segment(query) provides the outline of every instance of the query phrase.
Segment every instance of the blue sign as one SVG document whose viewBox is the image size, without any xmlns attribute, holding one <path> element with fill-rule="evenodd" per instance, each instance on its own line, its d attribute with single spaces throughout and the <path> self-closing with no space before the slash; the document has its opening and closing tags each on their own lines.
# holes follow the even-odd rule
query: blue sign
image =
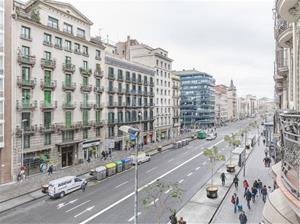
<svg viewBox="0 0 300 224">
<path fill-rule="evenodd" d="M 131 141 L 135 141 L 136 139 L 136 135 L 134 134 L 129 134 L 129 137 Z"/>
</svg>

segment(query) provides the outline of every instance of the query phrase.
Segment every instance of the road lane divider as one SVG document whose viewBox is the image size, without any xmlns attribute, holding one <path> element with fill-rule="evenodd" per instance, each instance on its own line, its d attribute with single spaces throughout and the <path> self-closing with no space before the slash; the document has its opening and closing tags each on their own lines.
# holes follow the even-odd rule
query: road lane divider
<svg viewBox="0 0 300 224">
<path fill-rule="evenodd" d="M 189 172 L 191 173 L 187 174 L 188 177 L 192 175 L 193 173 L 194 172 Z"/>
<path fill-rule="evenodd" d="M 196 169 L 196 171 L 200 169 L 200 167 L 196 167 L 195 171 Z"/>
<path fill-rule="evenodd" d="M 132 222 L 134 220 L 135 216 L 133 216 L 127 220 L 129 221 L 127 222 Z M 142 215 L 141 214 L 141 212 L 138 212 L 138 216 Z"/>
<path fill-rule="evenodd" d="M 67 213 L 85 204 L 90 202 L 92 200 L 87 200 L 89 201 L 86 201 L 66 211 L 66 213 Z"/>
<path fill-rule="evenodd" d="M 181 184 L 184 180 L 185 179 L 182 179 L 177 183 Z"/>
<path fill-rule="evenodd" d="M 154 167 L 145 172 L 148 173 L 149 173 L 158 168 L 156 167 Z"/>
<path fill-rule="evenodd" d="M 130 182 L 128 181 L 126 181 L 116 186 L 115 189 L 116 189 Z"/>
<path fill-rule="evenodd" d="M 59 209 L 62 208 L 70 204 L 76 203 L 75 202 L 79 199 L 75 199 L 71 201 L 66 203 L 61 203 L 56 206 L 58 210 Z"/>
<path fill-rule="evenodd" d="M 103 209 L 86 219 L 79 223 L 80 224 L 85 224 L 89 222 L 97 217 L 102 214 L 116 206 L 129 198 L 134 195 L 135 192 L 131 192 L 131 193 L 127 195 L 115 202 Z M 146 188 L 157 181 L 159 179 L 161 179 L 166 176 L 188 163 L 193 160 L 197 158 L 203 154 L 203 151 L 188 159 L 184 162 L 175 167 L 158 177 L 153 180 L 147 184 L 146 184 L 138 189 L 138 192 Z M 212 145 L 211 147 L 215 146 L 223 142 L 224 141 L 223 139 L 218 142 Z"/>
<path fill-rule="evenodd" d="M 163 193 L 168 194 L 173 188 L 172 187 L 170 188 L 166 191 Z"/>
<path fill-rule="evenodd" d="M 87 208 L 81 212 L 74 216 L 74 218 L 76 218 L 81 215 L 87 212 L 92 210 L 95 206 L 94 206 Z"/>
</svg>

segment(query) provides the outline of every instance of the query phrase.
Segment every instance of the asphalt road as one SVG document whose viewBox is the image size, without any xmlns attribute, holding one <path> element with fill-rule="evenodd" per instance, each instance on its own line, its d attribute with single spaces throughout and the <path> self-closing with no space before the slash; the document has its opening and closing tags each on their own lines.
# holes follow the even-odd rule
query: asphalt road
<svg viewBox="0 0 300 224">
<path fill-rule="evenodd" d="M 134 187 L 134 169 L 129 170 L 116 175 L 99 182 L 95 181 L 89 183 L 85 192 L 77 191 L 70 194 L 61 199 L 54 200 L 47 198 L 43 198 L 18 207 L 5 213 L 0 215 L 0 223 L 79 223 L 83 224 L 88 223 L 133 223 Z M 168 181 L 173 183 L 178 182 L 184 193 L 181 201 L 176 203 L 170 202 L 172 207 L 178 210 L 207 182 L 210 176 L 209 163 L 208 159 L 203 154 L 203 149 L 217 144 L 219 150 L 225 154 L 229 154 L 227 145 L 223 140 L 223 136 L 238 130 L 248 124 L 250 120 L 239 121 L 228 126 L 218 129 L 218 138 L 212 141 L 200 140 L 193 141 L 188 145 L 182 148 L 168 150 L 153 156 L 150 162 L 139 165 L 139 223 L 157 223 L 156 215 L 158 211 L 163 211 L 161 222 L 167 223 L 170 212 L 158 206 L 151 205 L 145 208 L 140 201 L 145 195 L 144 187 L 152 183 L 158 178 L 164 181 Z M 215 167 L 219 167 L 225 162 L 218 162 Z M 159 200 L 163 200 L 167 192 Z"/>
</svg>

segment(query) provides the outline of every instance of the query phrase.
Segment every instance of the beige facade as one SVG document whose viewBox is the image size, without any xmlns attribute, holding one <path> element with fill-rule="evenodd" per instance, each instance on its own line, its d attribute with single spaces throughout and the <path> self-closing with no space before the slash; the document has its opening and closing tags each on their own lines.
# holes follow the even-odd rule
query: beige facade
<svg viewBox="0 0 300 224">
<path fill-rule="evenodd" d="M 237 98 L 236 87 L 234 85 L 232 79 L 229 87 L 227 91 L 228 105 L 228 118 L 231 122 L 232 121 L 236 119 L 237 119 Z"/>
<path fill-rule="evenodd" d="M 125 42 L 120 42 L 116 44 L 117 50 L 116 54 L 128 60 L 142 64 L 150 67 L 155 70 L 155 77 L 154 81 L 155 85 L 155 97 L 154 104 L 155 102 L 154 115 L 155 119 L 154 123 L 155 135 L 155 140 L 159 141 L 163 139 L 167 139 L 171 137 L 171 134 L 173 125 L 172 112 L 173 107 L 172 102 L 172 84 L 171 74 L 172 64 L 173 60 L 168 57 L 168 52 L 161 48 L 153 48 L 147 45 L 140 43 L 136 40 L 130 39 L 129 36 Z"/>
<path fill-rule="evenodd" d="M 171 138 L 179 136 L 180 132 L 180 126 L 181 128 L 180 121 L 180 83 L 180 79 L 176 74 L 172 73 L 171 75 L 172 81 L 172 98 L 173 104 L 172 113 L 173 125 Z"/>
<path fill-rule="evenodd" d="M 216 125 L 221 125 L 227 122 L 228 120 L 228 112 L 229 108 L 228 103 L 228 87 L 224 85 L 220 84 L 215 86 L 215 119 Z"/>
<path fill-rule="evenodd" d="M 102 101 L 104 101 L 103 90 L 104 47 L 100 41 L 90 36 L 91 21 L 89 20 L 70 4 L 53 1 L 42 1 L 34 0 L 24 5 L 16 2 L 13 14 L 13 30 L 11 36 L 15 38 L 12 50 L 12 76 L 11 94 L 12 98 L 13 153 L 13 168 L 15 176 L 22 163 L 28 167 L 28 175 L 37 172 L 40 158 L 47 159 L 58 168 L 78 164 L 89 158 L 99 156 L 105 134 L 103 123 Z"/>
</svg>

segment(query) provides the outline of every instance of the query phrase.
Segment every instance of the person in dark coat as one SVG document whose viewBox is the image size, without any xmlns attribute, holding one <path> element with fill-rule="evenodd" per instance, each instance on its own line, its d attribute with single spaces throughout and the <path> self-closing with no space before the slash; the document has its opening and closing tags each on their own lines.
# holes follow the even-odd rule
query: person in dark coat
<svg viewBox="0 0 300 224">
<path fill-rule="evenodd" d="M 221 175 L 222 186 L 224 186 L 225 185 L 225 181 L 226 177 L 224 172 L 222 172 Z"/>
<path fill-rule="evenodd" d="M 53 165 L 50 165 L 48 169 L 48 175 L 52 175 L 53 171 Z"/>
<path fill-rule="evenodd" d="M 236 174 L 234 178 L 233 177 L 233 182 L 235 186 L 236 190 L 238 187 L 238 182 L 239 180 Z"/>
<path fill-rule="evenodd" d="M 251 197 L 252 199 L 252 194 L 249 189 L 247 189 L 244 195 L 245 198 L 247 202 L 248 209 L 251 209 L 250 205 Z"/>
<path fill-rule="evenodd" d="M 242 211 L 239 216 L 240 224 L 246 224 L 247 222 L 247 217 L 244 211 Z"/>
</svg>

